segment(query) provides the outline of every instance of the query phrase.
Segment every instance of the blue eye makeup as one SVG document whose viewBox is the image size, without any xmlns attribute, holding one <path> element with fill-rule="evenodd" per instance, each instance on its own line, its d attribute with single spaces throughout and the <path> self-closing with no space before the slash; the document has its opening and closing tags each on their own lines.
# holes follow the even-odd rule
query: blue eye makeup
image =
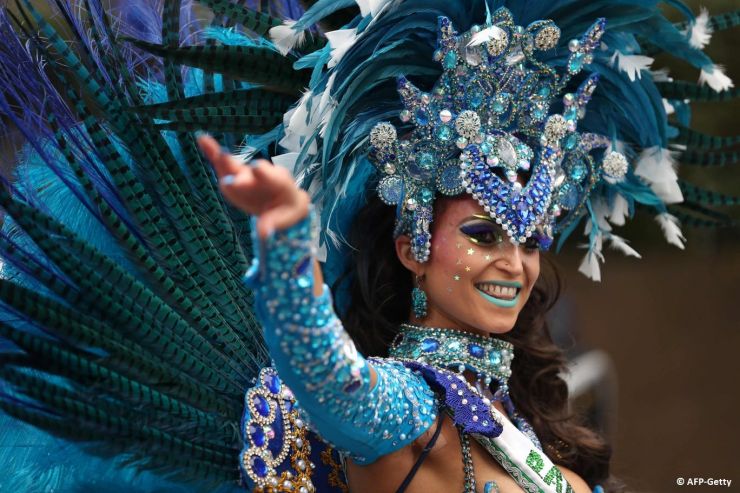
<svg viewBox="0 0 740 493">
<path fill-rule="evenodd" d="M 466 222 L 459 227 L 460 231 L 467 236 L 470 241 L 476 244 L 483 245 L 494 245 L 499 244 L 504 241 L 506 237 L 503 229 L 489 218 L 476 216 L 473 220 Z"/>
</svg>

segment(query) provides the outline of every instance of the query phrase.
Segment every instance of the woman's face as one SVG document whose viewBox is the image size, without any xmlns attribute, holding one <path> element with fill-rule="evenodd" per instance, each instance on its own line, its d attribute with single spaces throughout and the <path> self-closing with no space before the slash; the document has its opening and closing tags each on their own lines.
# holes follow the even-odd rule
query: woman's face
<svg viewBox="0 0 740 493">
<path fill-rule="evenodd" d="M 481 334 L 504 333 L 512 329 L 521 310 L 527 301 L 540 272 L 539 251 L 535 240 L 530 239 L 525 245 L 513 245 L 507 235 L 472 197 L 466 195 L 462 198 L 448 199 L 439 207 L 434 219 L 430 259 L 425 264 L 403 262 L 408 267 L 422 275 L 421 288 L 426 292 L 428 301 L 427 316 L 421 320 L 411 320 L 426 326 L 456 328 Z"/>
</svg>

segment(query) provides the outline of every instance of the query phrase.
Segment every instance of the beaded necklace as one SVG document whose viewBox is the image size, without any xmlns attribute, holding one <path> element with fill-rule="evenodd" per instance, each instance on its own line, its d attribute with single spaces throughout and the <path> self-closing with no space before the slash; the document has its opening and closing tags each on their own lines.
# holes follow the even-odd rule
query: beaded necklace
<svg viewBox="0 0 740 493">
<path fill-rule="evenodd" d="M 447 328 L 422 327 L 409 324 L 402 324 L 399 333 L 390 349 L 390 357 L 397 359 L 409 359 L 439 367 L 455 370 L 461 373 L 469 371 L 476 375 L 477 380 L 486 388 L 494 381 L 498 383 L 497 395 L 502 395 L 508 392 L 508 380 L 511 375 L 511 365 L 514 355 L 513 344 L 502 340 Z"/>
</svg>

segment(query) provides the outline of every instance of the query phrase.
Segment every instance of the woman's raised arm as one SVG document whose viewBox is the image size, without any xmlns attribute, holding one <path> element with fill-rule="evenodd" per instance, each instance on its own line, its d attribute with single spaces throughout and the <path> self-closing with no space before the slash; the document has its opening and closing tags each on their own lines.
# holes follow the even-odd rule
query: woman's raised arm
<svg viewBox="0 0 740 493">
<path fill-rule="evenodd" d="M 316 239 L 312 235 L 312 216 L 308 194 L 297 186 L 287 170 L 271 165 L 266 161 L 257 162 L 255 166 L 245 166 L 235 157 L 222 152 L 217 142 L 209 137 L 201 137 L 198 142 L 206 156 L 214 165 L 224 196 L 235 206 L 256 217 L 256 259 L 245 279 L 255 292 L 255 306 L 264 330 L 266 341 L 278 373 L 295 394 L 300 406 L 307 414 L 310 422 L 323 438 L 350 454 L 359 463 L 369 463 L 412 442 L 435 422 L 437 407 L 433 392 L 422 379 L 400 364 L 387 361 L 368 362 L 357 350 L 334 312 L 329 288 L 324 284 L 315 254 Z"/>
</svg>

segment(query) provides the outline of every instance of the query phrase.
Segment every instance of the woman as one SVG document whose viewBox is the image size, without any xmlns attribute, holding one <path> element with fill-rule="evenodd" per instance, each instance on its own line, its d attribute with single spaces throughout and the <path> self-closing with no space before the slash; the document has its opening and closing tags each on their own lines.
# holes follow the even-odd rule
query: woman
<svg viewBox="0 0 740 493">
<path fill-rule="evenodd" d="M 438 204 L 430 260 L 423 264 L 412 257 L 409 236 L 401 235 L 394 241 L 397 258 L 409 272 L 408 278 L 422 279 L 427 295 L 427 310 L 424 317 L 407 307 L 409 324 L 404 327 L 422 335 L 427 326 L 430 337 L 440 327 L 461 331 L 461 340 L 480 341 L 512 331 L 520 313 L 528 301 L 540 274 L 540 253 L 536 244 L 515 245 L 505 239 L 504 232 L 470 196 L 446 200 Z M 471 478 L 486 478 L 480 491 L 521 491 L 516 483 L 488 452 L 475 442 L 461 441 L 453 421 L 444 419 L 444 411 L 435 408 L 436 422 L 418 436 L 408 436 L 409 443 L 380 457 L 369 465 L 348 462 L 347 474 L 350 491 L 365 492 L 398 491 L 401 484 L 408 492 L 457 491 L 465 485 L 464 491 L 475 491 Z M 236 206 L 249 214 L 258 216 L 257 227 L 262 242 L 273 232 L 290 228 L 308 216 L 310 200 L 307 193 L 299 188 L 285 170 L 262 162 L 253 167 L 243 166 L 237 158 L 220 152 L 218 144 L 211 137 L 201 137 L 200 146 L 214 165 L 221 182 L 224 195 Z M 591 463 L 600 475 L 590 478 L 594 482 L 604 480 L 609 455 L 591 433 L 584 429 L 570 438 L 577 445 L 585 446 L 591 439 L 594 457 L 578 457 L 580 463 Z M 580 476 L 564 466 L 558 467 L 575 492 L 592 491 Z M 466 452 L 472 456 L 476 474 L 468 478 L 460 465 Z M 314 265 L 313 296 L 322 296 L 322 278 L 319 266 Z M 372 394 L 378 378 L 372 363 L 368 362 L 369 386 L 360 390 Z M 425 467 L 416 469 L 415 464 L 426 447 L 429 456 Z M 540 417 L 547 412 L 535 397 L 529 397 Z M 472 373 L 468 367 L 463 375 L 473 384 L 483 375 Z M 403 387 L 418 385 L 414 375 L 407 375 Z M 504 417 L 507 413 L 501 401 L 494 401 L 493 405 Z M 557 372 L 557 357 L 549 356 L 553 364 L 548 370 Z M 563 381 L 553 377 L 550 385 L 562 387 Z M 375 392 L 372 398 L 381 402 L 386 396 Z M 268 244 L 260 250 L 271 252 L 277 247 Z M 490 398 L 492 394 L 479 384 L 478 389 Z M 531 338 L 548 339 L 544 332 Z M 537 349 L 554 351 L 551 344 Z M 429 443 L 439 425 L 439 436 Z M 524 330 L 544 330 L 540 327 L 524 327 Z M 318 412 L 326 414 L 329 410 L 319 407 Z M 553 447 L 552 452 L 562 459 L 559 452 Z M 392 218 L 392 211 L 384 210 L 387 216 Z M 463 333 L 475 334 L 469 340 Z M 291 377 L 280 372 L 287 382 Z M 281 358 L 279 351 L 272 357 Z"/>
<path fill-rule="evenodd" d="M 687 97 L 707 97 L 708 90 L 655 80 L 645 69 L 638 40 L 645 40 L 702 68 L 702 80 L 719 92 L 732 84 L 695 45 L 706 41 L 692 15 L 677 3 L 693 26 L 687 35 L 665 19 L 656 5 L 643 2 L 512 2 L 512 12 L 485 1 L 456 2 L 427 0 L 356 2 L 360 12 L 346 25 L 308 42 L 303 38 L 351 2 L 315 2 L 296 23 L 220 0 L 203 1 L 218 14 L 199 46 L 180 46 L 179 2 L 166 2 L 161 25 L 133 9 L 120 25 L 135 41 L 122 43 L 98 1 L 57 5 L 77 42 L 68 44 L 31 4 L 23 3 L 20 17 L 0 10 L 0 111 L 30 142 L 21 155 L 17 182 L 0 189 L 0 204 L 7 213 L 0 242 L 4 263 L 0 288 L 1 408 L 10 415 L 69 441 L 89 442 L 133 465 L 126 479 L 101 470 L 121 461 L 63 460 L 53 478 L 100 477 L 97 490 L 133 484 L 133 467 L 173 472 L 204 490 L 234 486 L 237 459 L 245 485 L 257 491 L 351 491 L 583 491 L 607 482 L 609 454 L 601 440 L 566 418 L 561 356 L 548 337 L 543 316 L 556 294 L 540 274 L 540 252 L 585 222 L 589 248 L 581 270 L 596 279 L 604 240 L 630 255 L 635 252 L 611 230 L 640 203 L 654 212 L 670 241 L 682 247 L 680 230 L 666 205 L 682 199 L 668 148 L 670 137 L 685 138 L 666 119 L 668 104 L 687 125 Z M 259 216 L 248 242 L 243 214 L 225 206 L 189 132 L 202 129 L 224 136 L 233 145 L 249 133 L 246 154 L 271 151 L 273 163 L 291 169 L 308 197 L 285 169 L 262 161 L 245 168 L 205 136 L 199 143 L 216 168 L 223 194 L 241 210 Z M 690 210 L 700 212 L 704 195 L 685 185 Z M 322 243 L 313 243 L 311 201 Z M 157 68 L 164 57 L 160 78 L 140 79 Z M 146 492 L 160 487 L 156 479 L 140 487 Z M 258 258 L 241 281 L 252 254 Z"/>
<path fill-rule="evenodd" d="M 499 338 L 512 330 L 540 274 L 539 248 L 552 240 L 552 227 L 561 210 L 554 178 L 570 155 L 582 156 L 600 146 L 583 138 L 578 150 L 561 145 L 575 134 L 576 123 L 594 90 L 597 79 L 588 77 L 565 102 L 577 111 L 547 117 L 530 114 L 532 95 L 564 86 L 578 69 L 561 76 L 532 67 L 534 48 L 523 54 L 527 41 L 544 51 L 555 46 L 560 31 L 549 21 L 526 29 L 515 26 L 510 12 L 500 8 L 488 24 L 458 35 L 448 18 L 440 18 L 436 57 L 444 71 L 427 96 L 404 78 L 399 79 L 399 92 L 413 125 L 411 133 L 399 139 L 394 125 L 382 121 L 371 130 L 369 159 L 381 170 L 380 198 L 398 205 L 395 226 L 376 236 L 379 250 L 394 236 L 396 257 L 408 272 L 391 280 L 390 297 L 413 277 L 416 286 L 390 349 L 390 359 L 366 361 L 357 351 L 334 312 L 310 245 L 309 196 L 293 183 L 287 171 L 258 162 L 245 168 L 232 156 L 221 153 L 215 140 L 202 136 L 200 145 L 214 165 L 228 200 L 248 214 L 259 216 L 256 225 L 260 256 L 247 277 L 257 296 L 257 309 L 279 378 L 289 387 L 318 434 L 348 457 L 346 475 L 352 491 L 462 491 L 536 489 L 589 491 L 587 483 L 569 468 L 553 466 L 532 427 L 516 410 L 508 388 L 514 346 Z M 544 414 L 564 414 L 562 397 L 553 409 L 523 388 L 521 399 L 531 403 L 530 416 L 540 419 L 540 436 L 549 440 L 550 454 L 563 460 L 558 449 L 587 445 L 592 434 L 561 424 L 566 446 Z M 262 445 L 248 434 L 242 460 L 244 473 L 262 487 L 279 477 L 280 460 L 264 456 Z M 578 450 L 572 463 L 597 476 L 589 478 L 594 486 L 606 478 L 608 455 L 601 444 L 590 450 Z M 577 42 L 572 57 L 590 57 L 605 28 L 600 19 Z M 620 181 L 626 172 L 626 158 L 615 152 L 606 152 L 600 165 L 605 176 Z M 521 323 L 522 338 L 544 342 L 529 351 L 551 349 L 544 327 Z M 557 356 L 550 356 L 550 364 L 522 368 L 522 379 L 541 370 L 558 371 Z M 259 409 L 246 409 L 247 427 L 260 424 Z M 356 224 L 360 228 L 389 221 L 360 215 Z M 377 297 L 373 286 L 365 286 L 364 299 L 351 300 L 361 306 Z M 383 262 L 365 262 L 375 276 L 383 276 Z M 549 395 L 564 383 L 551 375 Z M 390 319 L 382 304 L 374 309 L 379 319 Z M 361 315 L 357 321 L 357 332 L 368 332 Z M 358 242 L 357 251 L 377 249 Z M 548 98 L 542 97 L 542 108 L 549 106 Z"/>
</svg>

